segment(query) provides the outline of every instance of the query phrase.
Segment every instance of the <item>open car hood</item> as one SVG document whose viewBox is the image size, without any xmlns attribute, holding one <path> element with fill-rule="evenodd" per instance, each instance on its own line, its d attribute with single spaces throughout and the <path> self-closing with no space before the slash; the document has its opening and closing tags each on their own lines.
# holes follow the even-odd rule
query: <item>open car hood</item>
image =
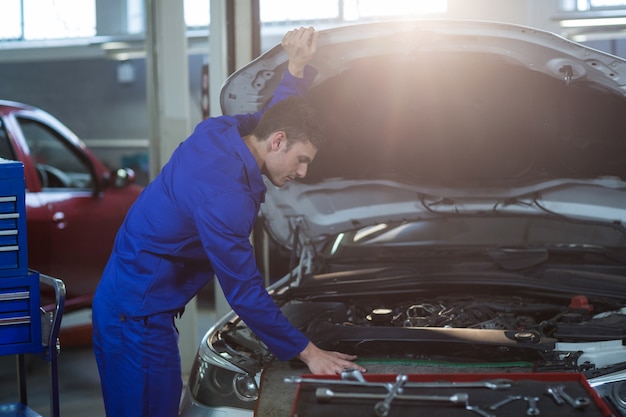
<svg viewBox="0 0 626 417">
<path fill-rule="evenodd" d="M 319 72 L 308 95 L 321 108 L 330 143 L 320 150 L 305 179 L 279 188 L 269 185 L 262 213 L 273 236 L 288 247 L 296 228 L 307 239 L 316 240 L 350 229 L 391 221 L 416 219 L 448 213 L 481 213 L 495 206 L 513 213 L 538 214 L 538 208 L 521 202 L 542 201 L 540 206 L 560 215 L 622 224 L 626 218 L 626 132 L 626 61 L 540 30 L 516 25 L 473 21 L 420 20 L 363 24 L 321 31 L 316 55 L 311 63 Z M 267 103 L 286 67 L 287 56 L 278 45 L 228 78 L 221 92 L 223 114 L 254 112 Z"/>
</svg>

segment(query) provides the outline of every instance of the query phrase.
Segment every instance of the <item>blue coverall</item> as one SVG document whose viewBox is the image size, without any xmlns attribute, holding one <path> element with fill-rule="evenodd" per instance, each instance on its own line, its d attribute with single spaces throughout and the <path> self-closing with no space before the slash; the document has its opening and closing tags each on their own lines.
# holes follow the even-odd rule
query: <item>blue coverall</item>
<svg viewBox="0 0 626 417">
<path fill-rule="evenodd" d="M 176 416 L 182 391 L 181 368 L 174 317 L 203 286 L 216 275 L 229 304 L 280 360 L 292 359 L 306 347 L 309 340 L 284 317 L 264 288 L 264 281 L 257 267 L 249 238 L 266 191 L 260 168 L 241 137 L 251 133 L 262 115 L 263 111 L 253 114 L 209 118 L 198 124 L 192 134 L 180 144 L 160 173 L 143 191 L 129 211 L 117 235 L 113 250 L 93 299 L 93 339 L 107 417 Z M 291 95 L 303 95 L 315 76 L 315 70 L 307 65 L 303 78 L 295 78 L 286 70 L 269 106 Z"/>
</svg>

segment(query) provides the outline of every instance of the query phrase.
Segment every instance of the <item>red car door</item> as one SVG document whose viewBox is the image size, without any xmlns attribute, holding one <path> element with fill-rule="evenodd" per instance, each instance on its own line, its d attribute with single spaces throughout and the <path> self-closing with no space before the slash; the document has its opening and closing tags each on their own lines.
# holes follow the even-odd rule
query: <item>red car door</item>
<svg viewBox="0 0 626 417">
<path fill-rule="evenodd" d="M 29 203 L 27 210 L 29 249 L 29 267 L 64 280 L 69 298 L 93 293 L 112 248 L 116 233 L 123 220 L 128 209 L 138 195 L 140 188 L 134 184 L 120 187 L 107 184 L 102 174 L 105 169 L 91 154 L 44 120 L 29 116 L 17 116 L 16 120 L 21 130 L 29 158 L 25 158 L 25 171 L 30 188 L 27 199 Z"/>
</svg>

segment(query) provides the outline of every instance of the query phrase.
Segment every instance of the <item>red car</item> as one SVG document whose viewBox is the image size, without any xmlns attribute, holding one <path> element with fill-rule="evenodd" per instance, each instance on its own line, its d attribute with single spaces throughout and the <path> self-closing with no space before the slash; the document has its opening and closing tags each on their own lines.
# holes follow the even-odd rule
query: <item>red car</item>
<svg viewBox="0 0 626 417">
<path fill-rule="evenodd" d="M 92 153 L 77 136 L 53 116 L 42 110 L 25 104 L 0 100 L 0 158 L 23 161 L 25 174 L 28 259 L 29 268 L 63 280 L 66 286 L 68 306 L 77 301 L 89 303 L 111 250 L 116 233 L 127 211 L 141 191 L 141 187 L 134 183 L 134 172 L 128 169 L 111 170 Z"/>
</svg>

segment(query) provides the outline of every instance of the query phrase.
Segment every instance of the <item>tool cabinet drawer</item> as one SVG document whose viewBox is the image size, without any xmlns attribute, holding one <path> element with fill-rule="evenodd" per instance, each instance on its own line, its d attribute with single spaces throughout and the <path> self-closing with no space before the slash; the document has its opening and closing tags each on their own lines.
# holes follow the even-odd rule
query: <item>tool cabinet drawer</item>
<svg viewBox="0 0 626 417">
<path fill-rule="evenodd" d="M 25 287 L 0 288 L 0 319 L 4 314 L 21 313 L 29 314 L 31 293 L 31 289 L 27 286 Z"/>
<path fill-rule="evenodd" d="M 8 354 L 29 353 L 39 352 L 43 350 L 42 341 L 40 305 L 39 272 L 31 272 L 28 276 L 14 277 L 0 279 L 0 355 Z"/>
<path fill-rule="evenodd" d="M 4 317 L 0 316 L 0 341 L 2 341 L 2 346 L 6 347 L 11 346 L 27 344 L 31 343 L 33 336 L 31 332 L 32 327 L 31 324 L 30 316 L 22 316 Z"/>
<path fill-rule="evenodd" d="M 20 248 L 18 245 L 9 245 L 1 246 L 0 244 L 0 277 L 5 276 L 14 276 L 19 275 L 24 273 L 22 270 L 23 260 L 22 262 Z"/>
<path fill-rule="evenodd" d="M 14 230 L 0 230 L 0 247 L 7 247 L 16 246 L 17 248 L 18 242 L 18 233 L 17 229 L 12 229 Z"/>
</svg>

